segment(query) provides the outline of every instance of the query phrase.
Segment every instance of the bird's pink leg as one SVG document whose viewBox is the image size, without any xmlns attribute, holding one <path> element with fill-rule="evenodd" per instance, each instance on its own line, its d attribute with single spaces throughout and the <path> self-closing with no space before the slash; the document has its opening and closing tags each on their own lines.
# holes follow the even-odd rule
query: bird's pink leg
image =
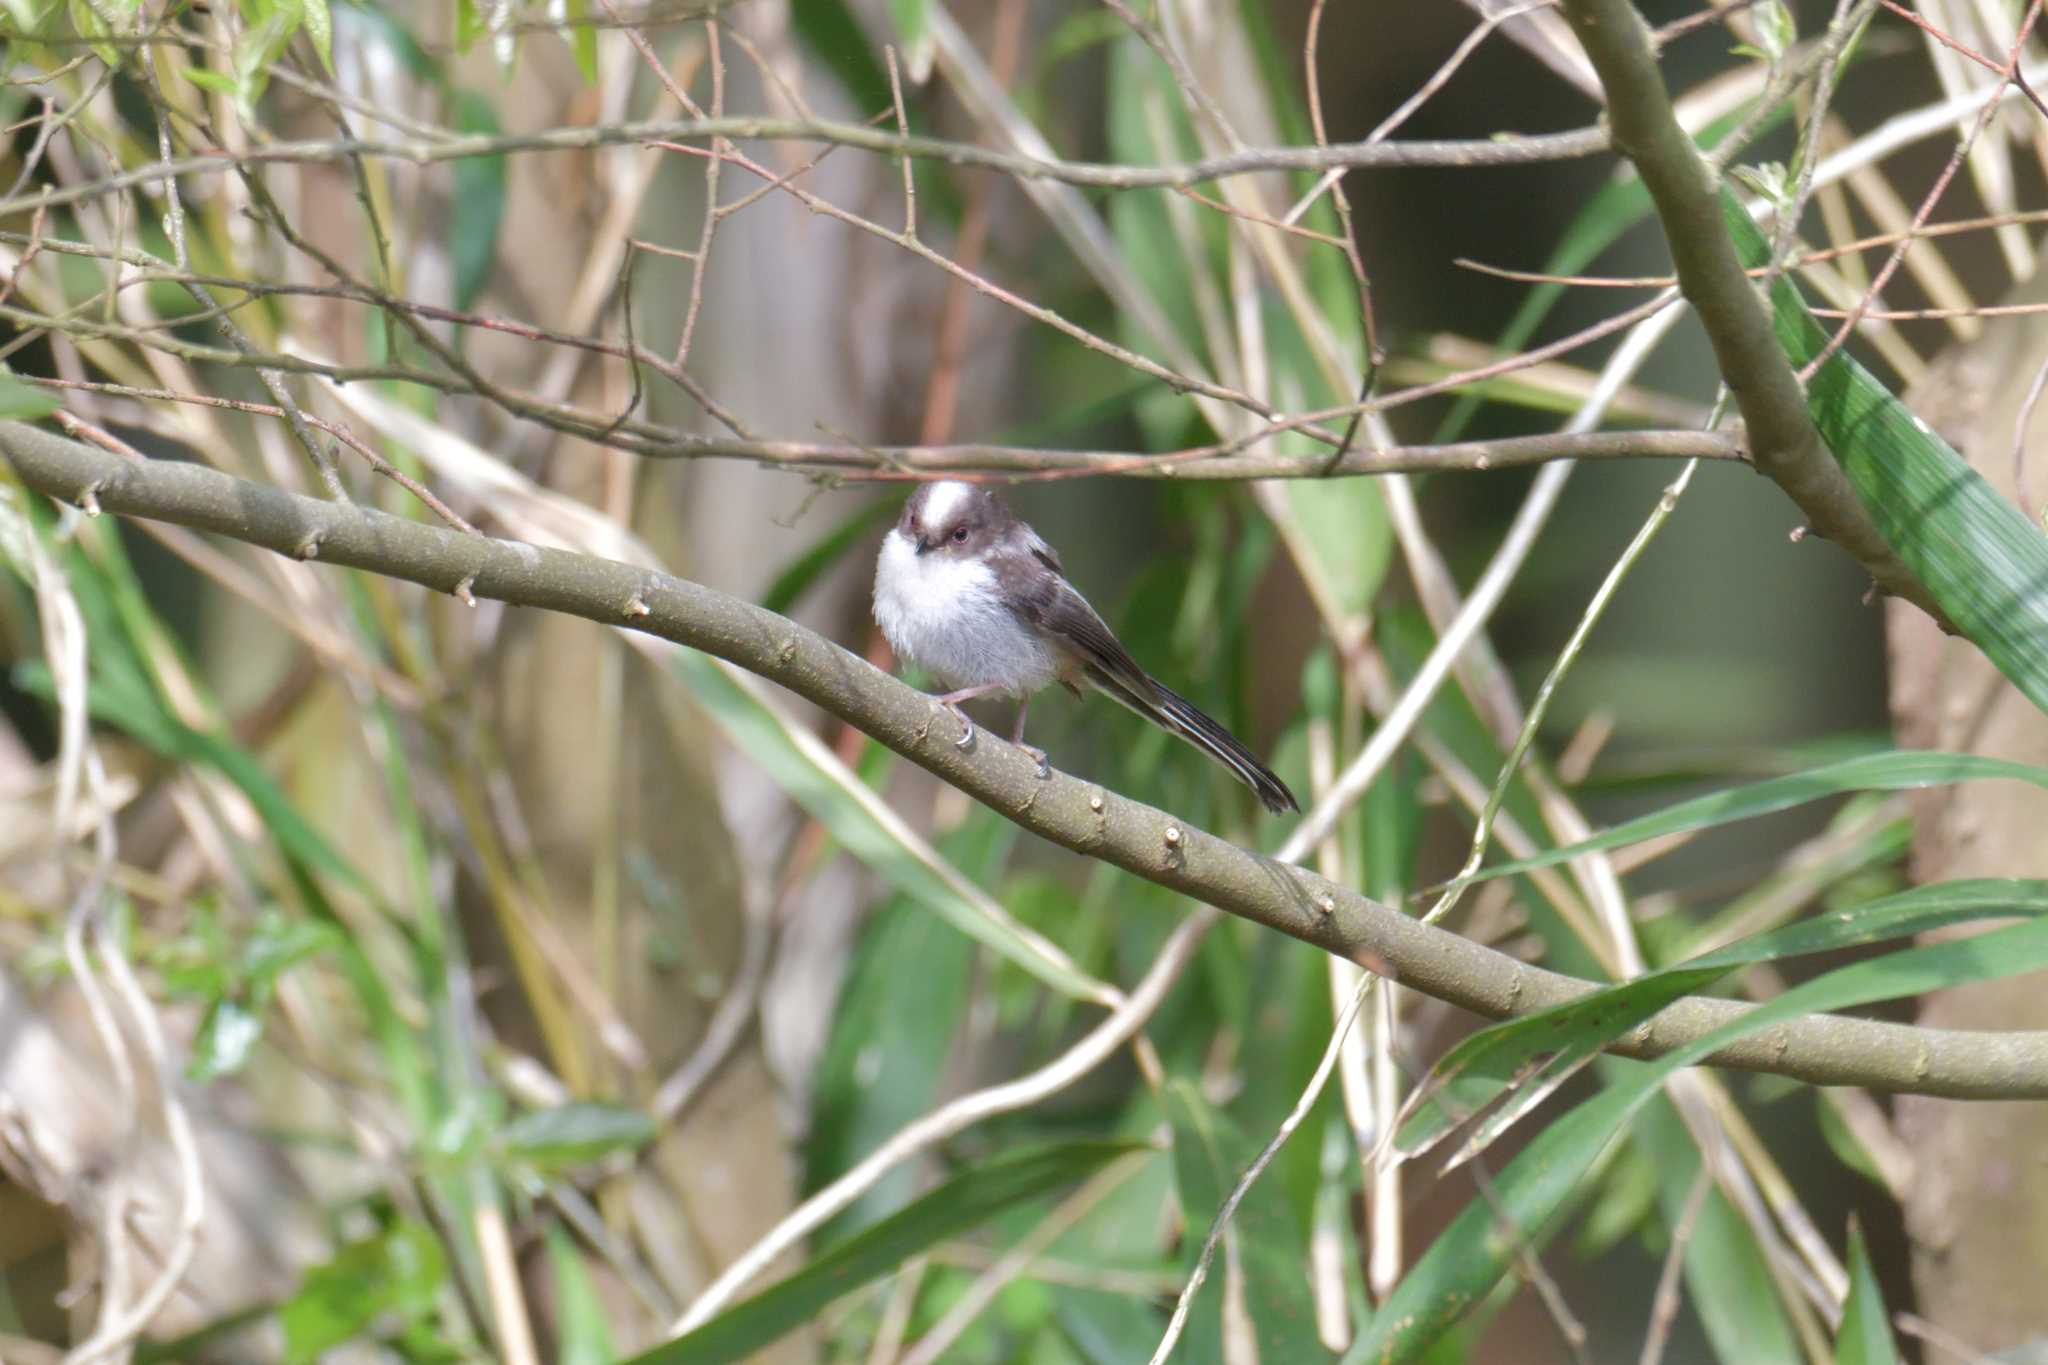
<svg viewBox="0 0 2048 1365">
<path fill-rule="evenodd" d="M 975 725 L 959 703 L 1006 690 L 1001 684 L 985 684 L 954 691 L 937 697 L 936 700 L 957 718 L 963 726 L 963 733 L 956 743 L 957 748 L 964 750 L 971 746 L 975 732 Z"/>
<path fill-rule="evenodd" d="M 1020 701 L 1012 736 L 1012 743 L 1036 761 L 1041 779 L 1050 776 L 1049 762 L 1045 751 L 1034 746 L 1024 743 L 1023 737 L 1030 698 L 1026 696 Z"/>
</svg>

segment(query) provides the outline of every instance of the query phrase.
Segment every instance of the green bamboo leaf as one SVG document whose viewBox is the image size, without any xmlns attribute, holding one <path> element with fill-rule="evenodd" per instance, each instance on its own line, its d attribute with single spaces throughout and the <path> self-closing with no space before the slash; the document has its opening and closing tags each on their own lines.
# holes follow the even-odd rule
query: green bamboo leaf
<svg viewBox="0 0 2048 1365">
<path fill-rule="evenodd" d="M 1004 1211 L 1089 1176 L 1117 1158 L 1143 1148 L 1143 1144 L 1095 1141 L 1012 1149 L 967 1168 L 897 1214 L 814 1259 L 807 1266 L 686 1335 L 633 1357 L 626 1365 L 715 1365 L 749 1358 L 762 1347 L 813 1321 L 823 1305 L 893 1270 L 909 1258 Z"/>
<path fill-rule="evenodd" d="M 1507 1096 L 1504 1106 L 1488 1114 L 1451 1163 L 1463 1161 L 1487 1146 L 1615 1040 L 1670 1003 L 1745 965 L 1893 940 L 1983 918 L 2048 915 L 2048 881 L 1981 879 L 1922 886 L 1745 939 L 1722 949 L 1593 993 L 1553 1009 L 1492 1026 L 1464 1040 L 1436 1064 L 1399 1129 L 1397 1145 L 1412 1157 L 1426 1151 L 1471 1118 Z"/>
<path fill-rule="evenodd" d="M 1836 351 L 1806 385 L 1812 418 L 1886 542 L 1920 581 L 1952 623 L 2037 707 L 2048 712 L 2048 537 L 1844 349 Z M 1782 276 L 1771 287 L 1774 327 L 1791 362 L 1802 368 L 1822 351 L 1830 335 L 1808 312 L 1796 284 Z M 1747 266 L 1767 262 L 1769 245 L 1734 195 L 1723 194 L 1724 219 Z"/>
<path fill-rule="evenodd" d="M 1054 1321 L 1064 1341 L 1085 1365 L 1123 1365 L 1147 1359 L 1164 1331 L 1165 1319 L 1136 1297 L 1126 1293 L 1109 1293 L 1061 1286 L 1054 1289 Z"/>
<path fill-rule="evenodd" d="M 815 583 L 850 551 L 863 543 L 876 527 L 885 524 L 896 516 L 902 503 L 891 500 L 865 501 L 852 513 L 784 567 L 770 585 L 760 604 L 768 610 L 786 615 Z"/>
<path fill-rule="evenodd" d="M 765 699 L 750 677 L 693 650 L 676 650 L 671 657 L 678 676 L 727 736 L 851 853 L 895 888 L 1057 991 L 1085 1000 L 1106 1000 L 1109 989 L 1078 970 L 1052 944 L 1019 928 L 992 899 L 942 858 L 808 732 L 801 732 Z"/>
<path fill-rule="evenodd" d="M 1638 1235 L 1657 1208 L 1662 1172 L 1638 1141 L 1621 1145 L 1598 1176 L 1598 1183 L 1577 1226 L 1571 1247 L 1581 1263 L 1593 1263 L 1625 1239 Z"/>
<path fill-rule="evenodd" d="M 560 1365 L 611 1365 L 617 1358 L 610 1331 L 611 1311 L 600 1296 L 595 1283 L 574 1243 L 558 1224 L 549 1223 L 544 1231 L 544 1242 L 555 1287 L 553 1303 L 557 1345 L 554 1359 Z"/>
<path fill-rule="evenodd" d="M 591 21 L 589 0 L 568 0 L 566 11 L 567 22 L 564 27 L 573 58 L 585 83 L 593 85 L 597 82 L 597 26 Z"/>
<path fill-rule="evenodd" d="M 331 74 L 333 70 L 332 54 L 333 26 L 328 0 L 301 0 L 303 26 L 323 65 Z"/>
<path fill-rule="evenodd" d="M 1899 1359 L 1888 1316 L 1860 1225 L 1851 1221 L 1848 1253 L 1850 1286 L 1835 1344 L 1835 1365 L 1896 1365 Z"/>
<path fill-rule="evenodd" d="M 279 1310 L 285 1340 L 284 1359 L 292 1365 L 309 1365 L 324 1352 L 348 1341 L 389 1310 L 415 1314 L 429 1310 L 446 1277 L 446 1266 L 439 1243 L 427 1226 L 400 1219 L 370 1238 L 343 1248 L 331 1261 L 308 1272 L 298 1293 Z"/>
<path fill-rule="evenodd" d="M 887 9 L 894 26 L 903 60 L 902 77 L 911 85 L 922 85 L 929 79 L 935 53 L 935 40 L 931 30 L 929 11 L 931 0 L 888 0 Z"/>
<path fill-rule="evenodd" d="M 1654 206 L 1632 167 L 1622 167 L 1611 181 L 1595 192 L 1573 219 L 1541 268 L 1544 274 L 1559 276 L 1583 274 L 1596 259 L 1627 232 L 1651 216 Z M 1524 290 L 1514 315 L 1495 342 L 1496 357 L 1506 357 L 1524 348 L 1550 312 L 1564 297 L 1569 286 L 1549 281 Z M 1463 394 L 1435 433 L 1434 440 L 1440 443 L 1457 440 L 1490 392 L 1485 388 Z M 1747 104 L 1703 128 L 1696 140 L 1701 149 L 1711 149 L 1753 113 Z M 1790 113 L 1790 102 L 1781 102 L 1768 116 L 1759 133 L 1774 127 Z"/>
<path fill-rule="evenodd" d="M 247 934 L 241 950 L 242 968 L 254 989 L 267 994 L 282 974 L 316 954 L 336 945 L 338 937 L 332 926 L 316 921 L 266 912 Z"/>
<path fill-rule="evenodd" d="M 459 158 L 453 166 L 454 189 L 449 220 L 450 251 L 454 268 L 454 292 L 457 308 L 468 308 L 498 268 L 497 247 L 506 204 L 507 186 L 506 157 L 500 155 Z M 502 130 L 492 101 L 470 90 L 455 90 L 450 97 L 455 129 L 464 134 L 494 135 Z"/>
<path fill-rule="evenodd" d="M 832 1028 L 813 1072 L 811 1134 L 804 1151 L 804 1189 L 812 1192 L 828 1184 L 933 1105 L 967 1017 L 978 955 L 975 942 L 906 896 L 893 897 L 863 928 L 832 1015 Z M 915 1193 L 916 1172 L 906 1165 L 890 1173 L 833 1221 L 825 1239 L 864 1227 L 907 1203 Z M 917 990 L 903 990 L 904 963 L 917 963 Z M 1044 993 L 1033 983 L 1032 998 L 1043 1001 Z"/>
<path fill-rule="evenodd" d="M 455 31 L 455 43 L 458 52 L 466 53 L 471 45 L 488 32 L 488 21 L 475 0 L 456 0 Z"/>
<path fill-rule="evenodd" d="M 1830 1151 L 1844 1167 L 1862 1176 L 1880 1188 L 1888 1188 L 1887 1181 L 1878 1159 L 1865 1144 L 1863 1138 L 1853 1129 L 1828 1091 L 1818 1090 L 1813 1093 L 1816 1126 Z"/>
<path fill-rule="evenodd" d="M 1454 1165 L 1478 1153 L 1602 1052 L 1608 1044 L 1676 1000 L 1701 989 L 1727 973 L 1728 967 L 1660 971 L 1540 1013 L 1493 1026 L 1471 1036 L 1440 1060 L 1411 1102 L 1412 1111 L 1398 1129 L 1397 1146 L 1411 1158 L 1426 1152 L 1506 1095 L 1506 1104 L 1486 1116 L 1451 1161 Z"/>
<path fill-rule="evenodd" d="M 241 1000 L 233 996 L 224 996 L 215 1000 L 205 1013 L 193 1044 L 186 1072 L 190 1080 L 202 1084 L 240 1070 L 246 1063 L 262 1033 L 262 1019 Z"/>
<path fill-rule="evenodd" d="M 1327 481 L 1295 480 L 1286 483 L 1287 500 L 1317 566 L 1338 602 L 1350 613 L 1364 613 L 1376 598 L 1392 559 L 1393 539 L 1390 520 L 1376 482 L 1367 478 Z"/>
<path fill-rule="evenodd" d="M 1248 1302 L 1254 1306 L 1250 1315 L 1260 1360 L 1303 1362 L 1329 1359 L 1315 1332 L 1314 1306 L 1302 1268 L 1307 1255 L 1307 1234 L 1283 1190 L 1268 1180 L 1253 1185 L 1239 1205 L 1231 1224 Z M 1174 1161 L 1185 1225 L 1190 1270 L 1222 1202 L 1256 1154 L 1254 1146 L 1186 1080 L 1175 1080 L 1165 1089 L 1166 1111 L 1174 1136 Z M 1182 1358 L 1192 1360 L 1221 1359 L 1222 1280 L 1218 1259 L 1190 1316 Z"/>
<path fill-rule="evenodd" d="M 261 97 L 267 87 L 270 69 L 284 50 L 299 27 L 301 14 L 297 4 L 280 5 L 261 21 L 247 27 L 237 39 L 232 52 L 235 97 L 246 114 Z"/>
<path fill-rule="evenodd" d="M 890 106 L 891 92 L 886 73 L 858 18 L 845 0 L 791 0 L 790 15 L 792 27 L 815 59 L 837 79 L 856 109 L 875 111 Z"/>
<path fill-rule="evenodd" d="M 1967 780 L 2009 779 L 2048 789 L 2048 769 L 1989 757 L 1931 751 L 1890 751 L 1861 756 L 1689 800 L 1614 827 L 1581 842 L 1524 859 L 1488 866 L 1471 880 L 1480 881 L 1562 863 L 1589 852 L 1611 849 L 1657 837 L 1725 825 L 1852 792 L 1913 790 Z"/>
<path fill-rule="evenodd" d="M 1743 1365 L 1802 1365 L 1806 1358 L 1775 1287 L 1775 1275 L 1751 1228 L 1718 1188 L 1708 1188 L 1696 1214 L 1683 1262 L 1687 1300 L 1712 1347 L 1712 1359 Z M 1659 1178 L 1659 1203 L 1666 1227 L 1676 1229 L 1701 1171 L 1699 1148 L 1667 1096 L 1660 1095 L 1647 1104 L 1630 1129 L 1631 1142 L 1645 1151 Z"/>
<path fill-rule="evenodd" d="M 111 69 L 120 66 L 120 54 L 118 49 L 104 40 L 113 34 L 108 22 L 88 0 L 69 0 L 68 11 L 74 29 L 80 38 L 86 40 L 96 56 Z"/>
<path fill-rule="evenodd" d="M 653 1121 L 641 1111 L 599 1102 L 574 1102 L 519 1115 L 496 1133 L 493 1144 L 502 1155 L 543 1171 L 557 1171 L 587 1165 L 615 1152 L 634 1151 L 652 1141 L 657 1134 Z"/>
<path fill-rule="evenodd" d="M 1835 970 L 1794 988 L 1653 1063 L 1625 1068 L 1608 1089 L 1544 1129 L 1492 1182 L 1487 1193 L 1467 1205 L 1410 1270 L 1370 1324 L 1360 1343 L 1359 1358 L 1383 1362 L 1412 1361 L 1495 1286 L 1521 1250 L 1546 1236 L 1604 1150 L 1669 1075 L 1752 1032 L 1811 1012 L 1835 1010 L 2048 968 L 2048 919 L 2036 919 L 1985 934 L 1913 948 Z"/>
<path fill-rule="evenodd" d="M 0 371 L 0 420 L 15 420 L 32 421 L 48 415 L 62 406 L 62 400 L 56 393 L 31 385 L 12 375 Z"/>
</svg>

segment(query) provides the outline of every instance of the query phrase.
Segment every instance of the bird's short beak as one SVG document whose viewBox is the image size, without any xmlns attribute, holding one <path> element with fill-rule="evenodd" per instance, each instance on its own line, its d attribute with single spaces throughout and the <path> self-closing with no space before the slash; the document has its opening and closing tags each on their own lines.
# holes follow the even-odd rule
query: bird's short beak
<svg viewBox="0 0 2048 1365">
<path fill-rule="evenodd" d="M 930 542 L 922 536 L 915 539 L 915 553 L 921 557 L 930 547 Z"/>
</svg>

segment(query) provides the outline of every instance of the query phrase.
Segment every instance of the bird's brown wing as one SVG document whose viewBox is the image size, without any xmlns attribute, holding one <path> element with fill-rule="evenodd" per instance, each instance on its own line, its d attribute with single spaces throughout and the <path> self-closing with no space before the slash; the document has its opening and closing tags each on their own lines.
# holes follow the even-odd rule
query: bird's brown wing
<svg viewBox="0 0 2048 1365">
<path fill-rule="evenodd" d="M 994 567 L 1006 585 L 1006 599 L 1018 616 L 1048 639 L 1073 662 L 1076 672 L 1093 669 L 1111 676 L 1139 699 L 1153 699 L 1157 685 L 1141 668 L 1094 609 L 1057 571 L 1058 557 L 1041 543 L 1026 550 L 1007 554 Z"/>
<path fill-rule="evenodd" d="M 1225 765 L 1255 791 L 1267 809 L 1276 813 L 1299 808 L 1291 791 L 1246 746 L 1215 720 L 1150 676 L 1140 667 L 1086 600 L 1057 572 L 1057 558 L 1041 542 L 996 556 L 992 566 L 1003 581 L 1010 607 L 1072 662 L 1072 672 L 1061 678 L 1072 690 L 1078 676 L 1140 716 L 1180 736 Z"/>
</svg>

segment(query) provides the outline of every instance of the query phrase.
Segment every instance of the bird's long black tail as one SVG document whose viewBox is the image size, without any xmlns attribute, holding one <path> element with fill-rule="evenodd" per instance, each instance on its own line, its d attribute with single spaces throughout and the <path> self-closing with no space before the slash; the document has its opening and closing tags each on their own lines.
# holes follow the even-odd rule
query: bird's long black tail
<svg viewBox="0 0 2048 1365">
<path fill-rule="evenodd" d="M 1179 736 L 1224 765 L 1255 792 L 1267 810 L 1276 814 L 1300 809 L 1290 789 L 1227 729 L 1184 698 L 1156 680 L 1147 678 L 1154 696 L 1148 698 L 1092 663 L 1085 672 L 1092 685 L 1140 716 Z"/>
</svg>

